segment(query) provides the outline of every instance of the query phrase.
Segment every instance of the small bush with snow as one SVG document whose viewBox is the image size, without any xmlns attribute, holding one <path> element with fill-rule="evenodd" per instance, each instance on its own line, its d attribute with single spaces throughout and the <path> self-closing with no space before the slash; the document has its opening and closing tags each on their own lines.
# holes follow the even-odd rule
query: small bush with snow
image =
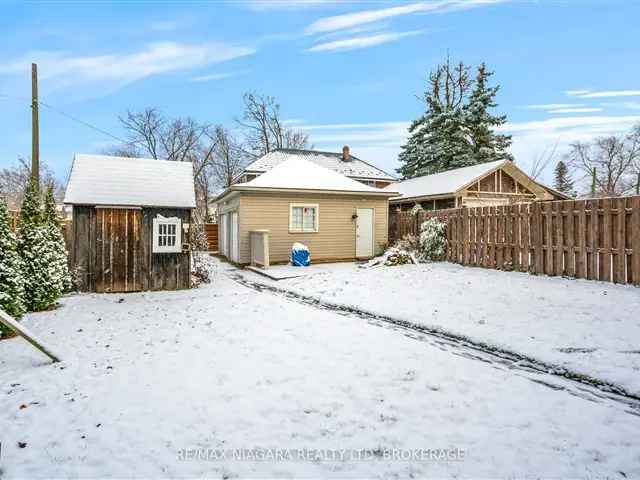
<svg viewBox="0 0 640 480">
<path fill-rule="evenodd" d="M 46 309 L 53 305 L 61 295 L 71 287 L 71 278 L 68 267 L 67 253 L 58 218 L 55 209 L 52 193 L 48 192 L 45 205 L 35 184 L 31 183 L 27 191 L 22 205 L 17 249 L 22 261 L 22 275 L 24 280 L 25 304 L 29 311 L 37 311 Z"/>
<path fill-rule="evenodd" d="M 9 225 L 9 218 L 6 205 L 4 201 L 0 198 L 0 308 L 10 315 L 18 318 L 25 312 L 24 295 L 24 283 L 21 270 L 21 260 L 17 251 L 17 241 L 15 235 Z M 0 338 L 10 335 L 11 331 L 0 323 Z"/>
<path fill-rule="evenodd" d="M 444 259 L 446 251 L 446 224 L 435 218 L 430 218 L 420 225 L 419 245 L 420 259 L 426 261 L 435 261 Z"/>
</svg>

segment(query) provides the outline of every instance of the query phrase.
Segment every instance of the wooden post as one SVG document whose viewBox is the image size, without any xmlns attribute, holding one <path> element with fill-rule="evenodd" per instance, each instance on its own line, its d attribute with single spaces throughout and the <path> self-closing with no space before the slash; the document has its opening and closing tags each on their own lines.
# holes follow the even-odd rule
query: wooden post
<svg viewBox="0 0 640 480">
<path fill-rule="evenodd" d="M 60 361 L 60 358 L 40 342 L 27 328 L 20 324 L 4 311 L 0 309 L 0 322 L 22 337 L 28 342 L 47 356 L 55 363 Z"/>
<path fill-rule="evenodd" d="M 31 106 L 32 110 L 32 159 L 31 176 L 33 181 L 39 190 L 39 122 L 38 99 L 37 67 L 38 66 L 34 62 L 32 65 L 32 102 Z"/>
</svg>

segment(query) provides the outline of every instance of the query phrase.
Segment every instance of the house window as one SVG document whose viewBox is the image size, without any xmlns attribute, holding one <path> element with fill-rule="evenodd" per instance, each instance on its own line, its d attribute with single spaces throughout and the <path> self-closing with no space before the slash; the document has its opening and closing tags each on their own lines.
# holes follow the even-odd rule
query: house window
<svg viewBox="0 0 640 480">
<path fill-rule="evenodd" d="M 319 224 L 319 208 L 317 204 L 290 204 L 290 221 L 289 230 L 292 232 L 317 232 Z"/>
<path fill-rule="evenodd" d="M 153 219 L 153 253 L 177 253 L 181 252 L 182 246 L 182 238 L 181 231 L 182 223 L 180 219 L 175 217 L 171 218 L 162 217 L 160 214 L 158 217 Z"/>
</svg>

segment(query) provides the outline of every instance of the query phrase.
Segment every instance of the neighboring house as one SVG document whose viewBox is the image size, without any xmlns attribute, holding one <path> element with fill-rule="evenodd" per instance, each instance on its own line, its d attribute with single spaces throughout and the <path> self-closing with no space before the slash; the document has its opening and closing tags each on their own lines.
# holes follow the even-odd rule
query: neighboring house
<svg viewBox="0 0 640 480">
<path fill-rule="evenodd" d="M 279 149 L 266 154 L 248 165 L 233 183 L 245 183 L 270 170 L 285 161 L 296 158 L 308 161 L 341 174 L 352 179 L 373 187 L 382 188 L 397 180 L 394 177 L 374 166 L 350 154 L 349 146 L 344 146 L 342 153 L 327 152 L 311 150 L 285 149 Z"/>
<path fill-rule="evenodd" d="M 268 234 L 268 255 L 271 263 L 284 263 L 289 261 L 291 248 L 296 241 L 309 247 L 312 261 L 337 261 L 371 257 L 383 250 L 388 238 L 388 198 L 398 194 L 372 187 L 300 157 L 293 155 L 259 176 L 247 182 L 232 185 L 217 198 L 220 239 L 220 253 L 232 261 L 241 264 L 251 263 L 251 232 L 261 231 Z"/>
<path fill-rule="evenodd" d="M 390 199 L 391 206 L 407 211 L 417 204 L 421 205 L 425 210 L 429 210 L 460 207 L 493 206 L 535 201 L 562 200 L 572 198 L 535 181 L 508 159 L 451 170 L 444 172 L 410 179 L 389 185 L 384 191 L 398 191 L 400 195 Z"/>
<path fill-rule="evenodd" d="M 145 290 L 170 290 L 190 288 L 190 255 L 187 241 L 192 209 L 196 207 L 192 163 L 183 162 L 77 154 L 74 159 L 63 203 L 72 205 L 72 231 L 70 235 L 70 263 L 77 276 L 77 286 L 80 291 L 111 292 L 125 292 Z"/>
</svg>

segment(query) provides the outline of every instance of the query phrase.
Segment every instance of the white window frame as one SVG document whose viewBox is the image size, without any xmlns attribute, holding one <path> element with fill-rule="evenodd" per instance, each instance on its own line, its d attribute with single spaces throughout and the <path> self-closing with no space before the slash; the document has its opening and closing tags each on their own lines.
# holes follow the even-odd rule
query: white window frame
<svg viewBox="0 0 640 480">
<path fill-rule="evenodd" d="M 164 217 L 158 214 L 156 218 L 153 219 L 153 253 L 180 253 L 182 250 L 182 220 L 176 217 Z M 159 245 L 160 225 L 175 225 L 176 239 L 175 244 L 171 246 Z"/>
<path fill-rule="evenodd" d="M 297 203 L 291 203 L 289 207 L 289 233 L 317 233 L 319 230 L 319 204 Z M 314 222 L 314 226 L 312 229 L 301 227 L 303 228 L 294 228 L 293 223 L 293 208 L 315 208 Z M 304 219 L 303 222 L 304 225 Z"/>
</svg>

